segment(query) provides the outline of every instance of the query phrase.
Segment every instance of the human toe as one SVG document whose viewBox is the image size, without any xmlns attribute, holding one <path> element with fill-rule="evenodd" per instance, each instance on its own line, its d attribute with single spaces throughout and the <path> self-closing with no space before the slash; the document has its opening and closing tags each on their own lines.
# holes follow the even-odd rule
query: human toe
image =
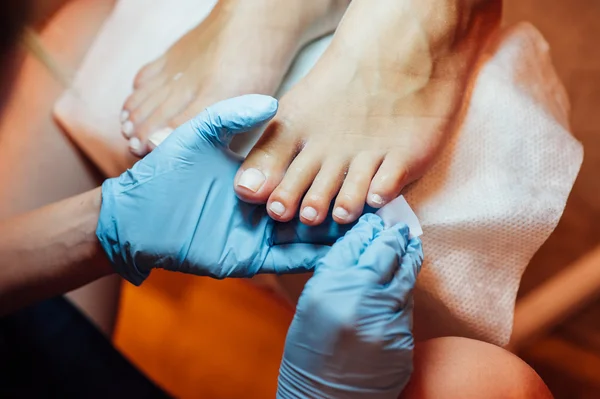
<svg viewBox="0 0 600 399">
<path fill-rule="evenodd" d="M 267 210 L 272 218 L 279 221 L 289 221 L 296 215 L 300 201 L 318 173 L 320 168 L 320 159 L 309 151 L 303 150 L 294 160 L 287 170 L 282 180 L 275 189 L 270 196 L 267 203 Z M 312 220 L 317 216 L 315 209 L 305 209 L 301 215 L 301 218 Z"/>
<path fill-rule="evenodd" d="M 237 173 L 234 182 L 234 189 L 239 198 L 249 203 L 266 203 L 269 197 L 282 180 L 288 167 L 299 152 L 299 143 L 296 135 L 291 132 L 286 132 L 278 121 L 272 121 L 261 138 L 251 151 Z M 275 213 L 284 211 L 276 205 Z"/>
<path fill-rule="evenodd" d="M 372 181 L 368 193 L 367 200 L 367 204 L 375 208 L 380 208 L 400 195 L 401 191 L 410 181 L 410 168 L 408 164 L 408 159 L 399 154 L 388 154 L 383 161 Z"/>
<path fill-rule="evenodd" d="M 332 200 L 338 194 L 339 190 L 343 183 L 347 168 L 348 162 L 342 158 L 329 158 L 324 163 L 305 196 L 300 209 L 300 217 L 302 222 L 309 225 L 317 225 L 323 222 L 328 214 Z M 335 211 L 333 216 L 335 220 L 347 218 L 351 215 L 344 213 L 340 214 L 338 209 L 338 215 Z"/>
<path fill-rule="evenodd" d="M 364 152 L 358 154 L 351 162 L 347 175 L 336 199 L 333 209 L 333 216 L 335 221 L 341 224 L 352 223 L 362 214 L 370 184 L 382 160 L 382 155 L 374 152 Z"/>
</svg>

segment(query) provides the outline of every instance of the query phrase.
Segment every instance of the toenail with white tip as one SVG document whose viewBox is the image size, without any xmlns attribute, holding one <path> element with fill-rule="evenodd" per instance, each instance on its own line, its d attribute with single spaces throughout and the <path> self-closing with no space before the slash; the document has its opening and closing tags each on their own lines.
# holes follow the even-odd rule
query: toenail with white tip
<svg viewBox="0 0 600 399">
<path fill-rule="evenodd" d="M 383 205 L 385 201 L 384 200 L 380 195 L 376 194 L 372 194 L 371 197 L 371 202 L 377 205 Z"/>
<path fill-rule="evenodd" d="M 140 151 L 141 147 L 141 142 L 138 138 L 134 137 L 129 140 L 129 148 L 136 153 Z"/>
<path fill-rule="evenodd" d="M 316 210 L 312 207 L 304 207 L 301 212 L 301 216 L 305 219 L 309 221 L 314 221 L 316 218 L 318 214 Z"/>
<path fill-rule="evenodd" d="M 269 207 L 270 211 L 279 216 L 283 215 L 284 214 L 286 209 L 284 205 L 280 202 L 277 201 L 273 202 L 272 202 Z"/>
<path fill-rule="evenodd" d="M 332 214 L 336 217 L 343 220 L 347 219 L 349 215 L 349 212 L 345 209 L 341 207 L 336 207 L 333 212 Z"/>
<path fill-rule="evenodd" d="M 124 122 L 121 127 L 122 133 L 128 138 L 129 138 L 133 135 L 134 131 L 134 123 L 128 120 Z"/>
<path fill-rule="evenodd" d="M 240 177 L 238 181 L 237 186 L 245 188 L 255 193 L 262 187 L 266 179 L 265 175 L 259 170 L 254 168 L 249 168 L 244 171 Z"/>
<path fill-rule="evenodd" d="M 121 113 L 120 117 L 120 121 L 121 123 L 125 123 L 129 118 L 130 114 L 129 111 L 125 110 L 124 109 Z"/>
</svg>

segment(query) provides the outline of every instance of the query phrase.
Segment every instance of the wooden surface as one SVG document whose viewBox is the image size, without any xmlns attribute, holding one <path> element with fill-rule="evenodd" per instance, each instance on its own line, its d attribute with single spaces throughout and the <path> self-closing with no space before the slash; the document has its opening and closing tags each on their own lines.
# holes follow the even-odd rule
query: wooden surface
<svg viewBox="0 0 600 399">
<path fill-rule="evenodd" d="M 600 186 L 598 177 L 600 172 L 600 69 L 600 47 L 597 39 L 600 35 L 600 2 L 595 0 L 507 0 L 505 10 L 505 21 L 512 22 L 523 20 L 531 21 L 542 33 L 550 44 L 552 58 L 558 73 L 567 89 L 572 106 L 571 125 L 574 136 L 584 144 L 584 162 L 562 218 L 555 232 L 536 255 L 527 270 L 521 286 L 522 293 L 526 293 L 541 282 L 576 260 L 600 243 Z"/>
<path fill-rule="evenodd" d="M 521 294 L 525 294 L 596 247 L 600 242 L 600 118 L 600 47 L 597 42 L 600 35 L 600 0 L 507 0 L 505 4 L 505 20 L 511 22 L 526 20 L 533 22 L 544 35 L 550 44 L 554 64 L 568 91 L 572 107 L 571 125 L 574 135 L 583 143 L 585 153 L 583 166 L 558 227 L 548 241 L 535 256 L 525 274 L 521 288 Z M 525 360 L 532 364 L 550 386 L 557 399 L 600 398 L 600 320 L 600 302 L 596 301 L 578 314 L 564 322 L 547 337 L 542 338 L 521 353 Z"/>
<path fill-rule="evenodd" d="M 285 306 L 270 294 L 257 288 L 242 280 L 219 281 L 156 271 L 141 288 L 125 285 L 115 342 L 117 346 L 145 372 L 167 390 L 178 397 L 229 398 L 274 398 L 278 371 L 287 329 L 293 315 L 291 308 Z"/>
</svg>

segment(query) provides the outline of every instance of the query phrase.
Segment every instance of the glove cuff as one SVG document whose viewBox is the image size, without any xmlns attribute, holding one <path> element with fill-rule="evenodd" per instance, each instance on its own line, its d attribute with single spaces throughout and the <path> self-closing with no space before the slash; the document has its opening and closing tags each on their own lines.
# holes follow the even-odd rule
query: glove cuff
<svg viewBox="0 0 600 399">
<path fill-rule="evenodd" d="M 145 271 L 139 270 L 128 251 L 130 247 L 127 242 L 122 242 L 119 233 L 117 212 L 118 206 L 118 195 L 114 195 L 114 185 L 120 184 L 114 179 L 108 179 L 102 185 L 102 198 L 100 214 L 96 231 L 96 235 L 114 270 L 123 278 L 136 286 L 141 285 L 149 275 L 149 271 Z"/>
</svg>

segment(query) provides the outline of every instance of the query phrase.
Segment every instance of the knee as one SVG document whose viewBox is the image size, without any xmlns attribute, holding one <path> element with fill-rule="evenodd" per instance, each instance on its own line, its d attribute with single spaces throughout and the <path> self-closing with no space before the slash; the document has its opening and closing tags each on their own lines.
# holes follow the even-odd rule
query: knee
<svg viewBox="0 0 600 399">
<path fill-rule="evenodd" d="M 534 370 L 519 358 L 506 350 L 490 344 L 465 338 L 443 337 L 416 344 L 414 359 L 414 373 L 401 398 L 406 399 L 419 399 L 434 398 L 438 399 L 453 398 L 467 399 L 471 398 L 508 399 L 530 398 L 535 399 L 551 399 L 552 395 L 544 383 Z"/>
</svg>

